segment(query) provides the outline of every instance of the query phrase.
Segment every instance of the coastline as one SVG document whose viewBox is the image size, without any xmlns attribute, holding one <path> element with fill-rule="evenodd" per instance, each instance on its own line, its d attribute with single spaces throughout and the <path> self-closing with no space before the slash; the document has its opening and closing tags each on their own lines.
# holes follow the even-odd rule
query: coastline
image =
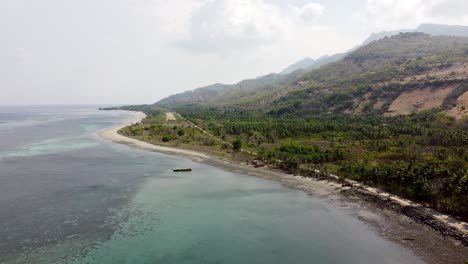
<svg viewBox="0 0 468 264">
<path fill-rule="evenodd" d="M 278 182 L 293 188 L 316 194 L 323 195 L 334 193 L 348 189 L 348 187 L 344 187 L 340 184 L 323 180 L 321 181 L 306 177 L 290 175 L 280 171 L 261 168 L 255 168 L 245 165 L 236 163 L 203 153 L 190 150 L 181 149 L 170 147 L 160 146 L 152 144 L 132 138 L 124 136 L 118 133 L 119 130 L 129 125 L 141 122 L 147 116 L 142 112 L 136 112 L 135 117 L 125 124 L 120 125 L 98 131 L 97 135 L 102 138 L 113 142 L 148 151 L 160 152 L 166 154 L 178 155 L 196 162 L 198 162 L 217 167 L 233 172 L 244 174 Z"/>
<path fill-rule="evenodd" d="M 185 157 L 189 157 L 201 159 L 206 159 L 211 158 L 205 154 L 192 151 L 188 150 L 178 149 L 155 145 L 142 141 L 124 136 L 118 133 L 119 130 L 127 126 L 141 122 L 147 115 L 142 112 L 136 112 L 135 117 L 128 122 L 124 124 L 101 130 L 97 132 L 97 135 L 102 138 L 108 140 L 118 143 L 127 145 L 131 147 L 137 148 L 149 151 L 155 151 L 170 154 L 175 154 L 182 155 Z"/>
<path fill-rule="evenodd" d="M 119 134 L 119 130 L 129 125 L 141 122 L 147 116 L 142 112 L 136 112 L 135 116 L 127 123 L 102 130 L 96 133 L 99 137 L 134 148 L 150 151 L 179 156 L 236 173 L 257 177 L 277 182 L 286 186 L 303 191 L 312 196 L 324 199 L 346 211 L 357 218 L 368 223 L 383 237 L 397 243 L 410 250 L 428 263 L 461 263 L 468 258 L 468 247 L 463 244 L 463 239 L 468 239 L 466 231 L 454 230 L 458 227 L 468 229 L 463 223 L 438 213 L 396 196 L 381 192 L 374 188 L 358 185 L 341 184 L 335 181 L 314 179 L 309 177 L 295 176 L 278 170 L 267 168 L 257 168 L 223 159 L 195 151 L 155 145 Z M 461 240 L 454 237 L 450 230 L 461 236 Z M 430 216 L 435 219 L 425 219 L 421 214 Z M 414 209 L 411 213 L 405 213 L 409 209 Z"/>
</svg>

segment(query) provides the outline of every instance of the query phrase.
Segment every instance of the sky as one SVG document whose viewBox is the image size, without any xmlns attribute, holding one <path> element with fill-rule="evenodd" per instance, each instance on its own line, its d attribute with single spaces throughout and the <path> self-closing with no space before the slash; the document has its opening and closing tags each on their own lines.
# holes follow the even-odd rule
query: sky
<svg viewBox="0 0 468 264">
<path fill-rule="evenodd" d="M 0 105 L 75 104 L 135 104 L 152 103 L 172 94 L 215 83 L 235 83 L 241 80 L 280 71 L 289 65 L 306 57 L 316 58 L 326 54 L 342 52 L 360 44 L 373 32 L 413 28 L 422 23 L 434 23 L 468 25 L 468 1 L 463 0 L 244 0 L 31 0 L 0 0 Z"/>
</svg>

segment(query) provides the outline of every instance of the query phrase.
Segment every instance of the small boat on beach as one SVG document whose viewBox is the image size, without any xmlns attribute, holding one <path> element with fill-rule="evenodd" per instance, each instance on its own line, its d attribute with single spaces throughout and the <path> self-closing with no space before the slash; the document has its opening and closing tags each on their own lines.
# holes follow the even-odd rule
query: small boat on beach
<svg viewBox="0 0 468 264">
<path fill-rule="evenodd" d="M 182 168 L 180 169 L 173 169 L 173 172 L 189 172 L 193 170 L 190 168 Z"/>
</svg>

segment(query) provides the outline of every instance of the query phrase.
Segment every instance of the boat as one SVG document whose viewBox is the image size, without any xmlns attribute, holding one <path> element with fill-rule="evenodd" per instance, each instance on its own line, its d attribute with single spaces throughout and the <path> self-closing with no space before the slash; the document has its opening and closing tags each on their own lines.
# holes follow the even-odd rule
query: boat
<svg viewBox="0 0 468 264">
<path fill-rule="evenodd" d="M 182 168 L 180 169 L 173 169 L 173 172 L 189 172 L 193 170 L 190 168 Z"/>
</svg>

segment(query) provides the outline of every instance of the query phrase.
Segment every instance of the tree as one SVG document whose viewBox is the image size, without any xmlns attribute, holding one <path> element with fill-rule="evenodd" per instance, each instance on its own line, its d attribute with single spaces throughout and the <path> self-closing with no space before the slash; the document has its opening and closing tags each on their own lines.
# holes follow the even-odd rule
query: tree
<svg viewBox="0 0 468 264">
<path fill-rule="evenodd" d="M 240 138 L 239 137 L 235 139 L 232 145 L 233 145 L 233 150 L 236 151 L 240 151 L 242 147 L 242 142 Z"/>
<path fill-rule="evenodd" d="M 178 134 L 179 136 L 183 136 L 185 133 L 185 132 L 182 128 L 178 130 Z"/>
</svg>

